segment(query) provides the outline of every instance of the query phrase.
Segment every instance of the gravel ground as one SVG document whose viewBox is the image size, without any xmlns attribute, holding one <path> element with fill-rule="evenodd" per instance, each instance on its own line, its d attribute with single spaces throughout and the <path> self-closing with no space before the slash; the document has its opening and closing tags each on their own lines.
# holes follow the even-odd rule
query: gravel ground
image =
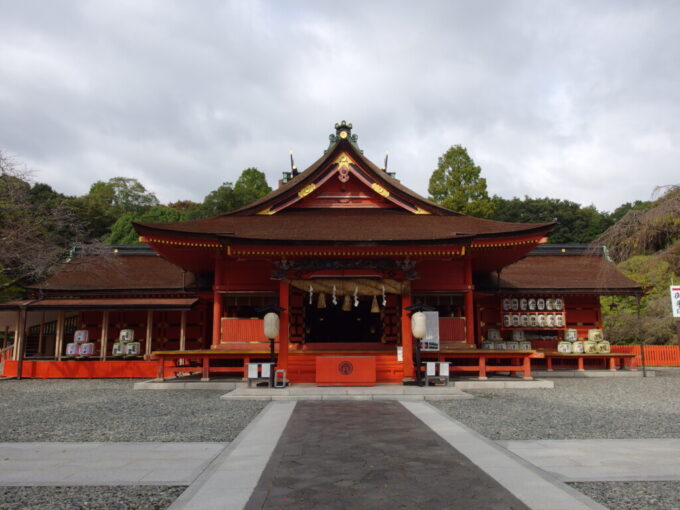
<svg viewBox="0 0 680 510">
<path fill-rule="evenodd" d="M 431 402 L 454 418 L 493 440 L 665 438 L 680 438 L 680 369 L 657 370 L 655 378 L 554 378 L 555 388 L 551 390 L 474 390 L 475 400 Z M 595 482 L 570 484 L 604 506 L 618 510 L 680 510 L 680 481 L 667 482 Z"/>
<path fill-rule="evenodd" d="M 467 391 L 478 398 L 468 400 L 432 402 L 448 414 L 489 438 L 495 440 L 585 439 L 664 438 L 680 438 L 680 370 L 658 371 L 656 377 L 582 378 L 555 378 L 555 389 L 533 390 L 481 390 Z"/>
<path fill-rule="evenodd" d="M 125 487 L 115 487 L 104 486 L 100 487 L 0 487 L 0 510 L 107 510 L 111 509 L 122 510 L 164 510 L 184 491 L 185 487 L 143 486 Z"/>
<path fill-rule="evenodd" d="M 569 483 L 573 487 L 600 503 L 612 509 L 621 510 L 680 510 L 680 482 L 659 482 L 591 482 Z"/>
<path fill-rule="evenodd" d="M 267 402 L 253 401 L 227 402 L 217 398 L 225 391 L 133 391 L 133 380 L 100 380 L 44 380 L 0 381 L 0 442 L 82 441 L 144 441 L 219 442 L 232 441 L 265 406 Z"/>
</svg>

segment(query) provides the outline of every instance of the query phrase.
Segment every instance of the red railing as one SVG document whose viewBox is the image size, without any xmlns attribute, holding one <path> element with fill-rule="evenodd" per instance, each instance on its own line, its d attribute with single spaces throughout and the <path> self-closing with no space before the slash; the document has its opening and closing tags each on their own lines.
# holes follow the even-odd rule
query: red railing
<svg viewBox="0 0 680 510">
<path fill-rule="evenodd" d="M 644 347 L 645 361 L 646 366 L 680 366 L 680 350 L 677 345 L 649 345 Z M 641 359 L 641 350 L 639 345 L 611 345 L 612 352 L 631 353 L 635 353 L 640 361 Z"/>
</svg>

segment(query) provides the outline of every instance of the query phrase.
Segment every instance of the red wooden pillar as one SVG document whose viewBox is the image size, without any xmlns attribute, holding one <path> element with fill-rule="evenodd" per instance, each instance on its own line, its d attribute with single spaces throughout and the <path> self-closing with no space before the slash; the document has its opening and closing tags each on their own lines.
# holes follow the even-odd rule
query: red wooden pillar
<svg viewBox="0 0 680 510">
<path fill-rule="evenodd" d="M 279 346 L 277 368 L 288 371 L 289 332 L 289 293 L 290 291 L 288 282 L 282 279 L 279 284 L 279 306 L 285 310 L 280 313 Z"/>
<path fill-rule="evenodd" d="M 223 283 L 224 265 L 224 260 L 222 257 L 218 257 L 215 262 L 215 277 L 213 289 L 213 322 L 212 343 L 212 347 L 215 348 L 221 343 L 221 320 L 223 313 L 223 301 L 221 293 L 218 290 Z"/>
<path fill-rule="evenodd" d="M 404 379 L 413 379 L 415 376 L 413 361 L 413 339 L 411 327 L 411 323 L 407 308 L 412 305 L 412 299 L 410 295 L 403 295 L 401 298 L 401 323 L 401 333 L 403 354 L 403 375 Z"/>
<path fill-rule="evenodd" d="M 472 260 L 468 254 L 468 256 L 465 261 L 465 284 L 468 290 L 465 294 L 465 305 L 466 327 L 466 340 L 468 344 L 475 344 L 474 317 L 473 287 L 472 264 Z"/>
</svg>

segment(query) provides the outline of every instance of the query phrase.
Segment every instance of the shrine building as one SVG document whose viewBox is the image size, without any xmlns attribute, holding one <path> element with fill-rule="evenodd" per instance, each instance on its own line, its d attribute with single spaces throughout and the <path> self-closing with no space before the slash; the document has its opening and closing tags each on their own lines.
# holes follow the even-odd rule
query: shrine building
<svg viewBox="0 0 680 510">
<path fill-rule="evenodd" d="M 322 156 L 303 172 L 287 172 L 277 190 L 241 209 L 212 218 L 172 223 L 141 223 L 134 225 L 145 245 L 113 248 L 107 256 L 75 256 L 47 281 L 29 288 L 25 299 L 0 305 L 5 340 L 14 339 L 15 348 L 6 353 L 3 376 L 16 376 L 20 363 L 23 377 L 149 377 L 198 372 L 204 379 L 226 374 L 243 377 L 248 363 L 267 362 L 271 346 L 263 331 L 262 309 L 279 307 L 279 332 L 274 341 L 276 364 L 291 383 L 341 384 L 346 375 L 348 383 L 400 383 L 416 378 L 415 356 L 451 363 L 451 370 L 486 377 L 487 370 L 527 370 L 541 346 L 553 349 L 570 331 L 582 340 L 601 326 L 600 295 L 640 295 L 642 288 L 621 274 L 602 249 L 545 244 L 554 223 L 509 223 L 476 218 L 448 210 L 414 193 L 363 155 L 351 124 L 338 123 Z M 411 322 L 413 304 L 429 310 L 428 339 L 413 339 Z M 78 330 L 92 349 L 83 355 L 73 352 L 74 335 Z M 130 352 L 119 352 L 123 340 L 137 344 Z M 343 359 L 350 363 L 337 373 L 332 372 Z"/>
</svg>

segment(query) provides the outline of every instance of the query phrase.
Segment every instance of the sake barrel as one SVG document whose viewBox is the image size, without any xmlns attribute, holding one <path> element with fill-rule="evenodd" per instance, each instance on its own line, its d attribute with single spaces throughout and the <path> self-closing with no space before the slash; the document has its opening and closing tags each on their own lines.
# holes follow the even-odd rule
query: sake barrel
<svg viewBox="0 0 680 510">
<path fill-rule="evenodd" d="M 603 335 L 603 333 L 601 329 L 592 329 L 588 330 L 588 340 L 598 342 L 604 340 Z"/>
<path fill-rule="evenodd" d="M 139 342 L 131 342 L 126 344 L 126 355 L 129 356 L 137 356 L 139 355 L 141 351 Z"/>
<path fill-rule="evenodd" d="M 78 355 L 81 356 L 90 356 L 94 355 L 94 343 L 88 343 L 83 343 L 79 345 L 78 351 Z"/>
<path fill-rule="evenodd" d="M 527 340 L 519 342 L 519 350 L 525 351 L 528 350 L 532 350 L 532 345 L 530 341 L 525 341 Z"/>
<path fill-rule="evenodd" d="M 481 346 L 482 350 L 494 350 L 495 348 L 495 343 L 494 341 L 486 340 L 484 341 L 483 341 Z"/>
<path fill-rule="evenodd" d="M 515 341 L 509 341 L 507 342 L 506 343 L 506 350 L 514 351 L 519 350 L 519 342 Z"/>
<path fill-rule="evenodd" d="M 75 343 L 68 343 L 66 346 L 66 356 L 76 356 L 78 353 L 78 345 L 80 344 L 73 342 Z"/>
<path fill-rule="evenodd" d="M 122 342 L 132 342 L 134 339 L 134 330 L 130 329 L 122 329 L 119 334 L 119 341 Z"/>
<path fill-rule="evenodd" d="M 121 342 L 117 342 L 113 344 L 112 351 L 112 355 L 115 356 L 121 356 L 125 355 L 125 343 Z"/>
<path fill-rule="evenodd" d="M 572 351 L 572 343 L 567 341 L 560 341 L 557 346 L 557 348 L 558 352 L 563 353 L 571 353 Z"/>
<path fill-rule="evenodd" d="M 585 341 L 584 343 L 583 341 L 584 347 L 584 352 L 588 354 L 592 354 L 597 353 L 597 342 L 589 341 Z"/>
<path fill-rule="evenodd" d="M 598 353 L 610 353 L 611 351 L 611 347 L 609 342 L 605 340 L 597 342 L 596 348 Z"/>
<path fill-rule="evenodd" d="M 76 343 L 83 343 L 87 342 L 89 338 L 89 334 L 88 330 L 76 330 L 74 333 L 74 340 L 72 340 Z"/>
<path fill-rule="evenodd" d="M 575 341 L 573 342 L 572 343 L 572 352 L 575 353 L 584 353 L 584 346 L 582 341 Z"/>
</svg>

